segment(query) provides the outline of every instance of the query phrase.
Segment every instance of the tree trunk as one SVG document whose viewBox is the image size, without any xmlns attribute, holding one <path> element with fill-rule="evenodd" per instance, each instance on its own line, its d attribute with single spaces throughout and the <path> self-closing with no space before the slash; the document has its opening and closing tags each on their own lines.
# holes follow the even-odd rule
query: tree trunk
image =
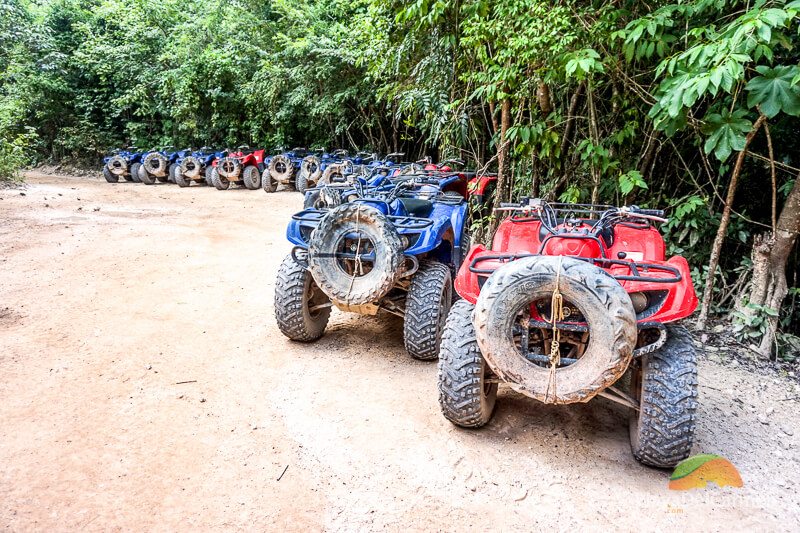
<svg viewBox="0 0 800 533">
<path fill-rule="evenodd" d="M 753 272 L 749 295 L 746 302 L 758 306 L 768 307 L 779 312 L 788 291 L 786 271 L 791 252 L 800 232 L 800 176 L 798 176 L 777 221 L 775 233 L 768 233 L 755 239 L 753 251 Z M 764 356 L 770 356 L 776 337 L 779 317 L 769 317 L 767 330 L 761 340 L 758 350 Z M 740 302 L 739 308 L 743 313 L 752 315 L 756 311 L 745 306 L 745 302 Z"/>
<path fill-rule="evenodd" d="M 715 281 L 715 273 L 719 263 L 723 243 L 730 220 L 731 211 L 738 183 L 738 179 L 742 169 L 744 160 L 748 147 L 766 119 L 762 114 L 757 120 L 746 137 L 745 145 L 738 155 L 728 189 L 722 215 L 721 222 L 715 237 L 709 262 L 705 288 L 701 305 L 701 310 L 696 325 L 698 329 L 703 329 L 707 320 L 713 296 L 713 289 Z"/>
<path fill-rule="evenodd" d="M 599 146 L 599 135 L 597 121 L 596 110 L 594 100 L 593 90 L 590 84 L 587 90 L 587 100 L 588 104 L 590 121 L 589 126 L 592 144 L 595 146 Z M 601 177 L 599 169 L 592 160 L 591 167 L 593 184 L 591 200 L 592 204 L 599 204 L 599 192 Z"/>
<path fill-rule="evenodd" d="M 501 102 L 500 135 L 497 148 L 498 168 L 498 175 L 495 199 L 495 205 L 499 205 L 500 202 L 506 202 L 510 200 L 512 187 L 509 170 L 510 163 L 509 158 L 509 149 L 507 139 L 507 132 L 511 124 L 511 103 L 510 99 L 506 99 Z M 488 235 L 492 236 L 497 228 L 499 221 L 499 217 L 492 217 L 490 228 Z"/>
</svg>

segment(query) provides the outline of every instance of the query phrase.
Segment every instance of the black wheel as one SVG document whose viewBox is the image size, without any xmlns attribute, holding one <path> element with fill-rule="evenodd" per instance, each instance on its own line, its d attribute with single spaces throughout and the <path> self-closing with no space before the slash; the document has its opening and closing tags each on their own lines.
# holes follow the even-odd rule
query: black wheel
<svg viewBox="0 0 800 533">
<path fill-rule="evenodd" d="M 108 183 L 118 183 L 120 177 L 112 173 L 106 165 L 104 165 L 103 170 L 102 172 L 105 179 Z"/>
<path fill-rule="evenodd" d="M 181 188 L 189 187 L 191 183 L 191 180 L 185 178 L 182 170 L 179 165 L 175 165 L 176 169 L 172 170 L 172 175 L 175 183 Z"/>
<path fill-rule="evenodd" d="M 405 305 L 404 334 L 404 341 L 406 349 L 412 357 L 422 360 L 433 360 L 437 359 L 443 330 L 452 299 L 452 280 L 450 270 L 445 264 L 434 262 L 423 262 L 412 278 Z"/>
<path fill-rule="evenodd" d="M 141 164 L 137 162 L 132 164 L 130 168 L 130 174 L 133 181 L 137 183 L 141 183 L 141 178 L 140 174 L 141 170 Z"/>
<path fill-rule="evenodd" d="M 641 404 L 639 411 L 631 410 L 629 425 L 631 446 L 634 457 L 641 463 L 654 467 L 671 468 L 689 456 L 694 438 L 698 391 L 696 351 L 690 333 L 682 326 L 669 326 L 667 340 L 661 348 L 649 354 L 642 355 L 640 361 L 635 361 L 631 372 L 631 396 Z"/>
<path fill-rule="evenodd" d="M 127 173 L 123 175 L 124 180 L 129 182 L 133 182 L 134 180 L 132 173 Z"/>
<path fill-rule="evenodd" d="M 489 366 L 500 379 L 511 384 L 519 392 L 546 403 L 562 404 L 587 401 L 618 380 L 630 363 L 637 338 L 636 316 L 629 296 L 617 280 L 605 271 L 589 263 L 568 257 L 540 256 L 520 259 L 499 267 L 483 285 L 476 304 L 474 319 L 478 343 Z M 562 328 L 559 349 L 559 363 L 554 373 L 547 357 L 551 344 L 550 305 L 556 286 L 560 290 L 569 322 L 582 326 L 582 331 L 571 332 Z"/>
<path fill-rule="evenodd" d="M 204 178 L 204 180 L 207 186 L 214 186 L 212 176 L 214 168 L 214 167 L 210 166 L 205 169 Z"/>
<path fill-rule="evenodd" d="M 226 190 L 229 188 L 230 184 L 229 180 L 221 176 L 220 175 L 215 166 L 212 170 L 212 182 L 217 190 Z"/>
<path fill-rule="evenodd" d="M 286 337 L 296 341 L 310 342 L 319 339 L 323 334 L 328 322 L 331 310 L 330 301 L 324 293 L 317 286 L 308 270 L 294 261 L 290 254 L 284 259 L 279 269 L 276 282 L 274 307 L 276 319 L 280 330 Z"/>
<path fill-rule="evenodd" d="M 459 426 L 471 428 L 481 427 L 489 422 L 494 411 L 498 387 L 497 383 L 488 381 L 490 372 L 478 345 L 472 319 L 474 305 L 465 300 L 460 300 L 454 303 L 448 315 L 443 334 L 439 353 L 438 376 L 439 402 L 443 415 L 453 423 Z"/>
<path fill-rule="evenodd" d="M 375 208 L 362 204 L 346 204 L 328 212 L 310 237 L 308 257 L 309 269 L 318 285 L 333 301 L 356 305 L 376 302 L 390 290 L 403 272 L 402 268 L 404 261 L 400 236 L 390 221 Z"/>
<path fill-rule="evenodd" d="M 255 190 L 261 188 L 261 176 L 258 167 L 252 165 L 248 165 L 243 172 L 243 182 L 245 187 L 250 190 Z"/>
<path fill-rule="evenodd" d="M 278 187 L 278 182 L 272 176 L 268 168 L 264 170 L 262 177 L 262 187 L 264 191 L 268 193 L 275 193 Z"/>
</svg>

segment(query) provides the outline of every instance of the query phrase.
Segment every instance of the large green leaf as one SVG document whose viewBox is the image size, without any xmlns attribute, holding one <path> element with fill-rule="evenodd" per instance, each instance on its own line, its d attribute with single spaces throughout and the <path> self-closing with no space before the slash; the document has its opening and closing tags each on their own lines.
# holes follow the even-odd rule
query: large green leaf
<svg viewBox="0 0 800 533">
<path fill-rule="evenodd" d="M 705 123 L 702 130 L 708 137 L 704 146 L 704 152 L 709 153 L 713 152 L 717 159 L 723 162 L 730 156 L 731 152 L 743 150 L 745 145 L 745 135 L 752 128 L 752 124 L 746 117 L 748 111 L 739 109 L 732 112 L 724 110 L 720 113 L 711 113 L 705 117 Z"/>
<path fill-rule="evenodd" d="M 772 118 L 781 112 L 794 116 L 800 115 L 800 87 L 792 84 L 793 80 L 798 74 L 798 67 L 793 65 L 776 67 L 760 66 L 756 68 L 760 75 L 753 78 L 749 81 L 746 87 L 748 94 L 747 104 L 751 107 L 759 106 L 761 110 L 768 118 Z"/>
</svg>

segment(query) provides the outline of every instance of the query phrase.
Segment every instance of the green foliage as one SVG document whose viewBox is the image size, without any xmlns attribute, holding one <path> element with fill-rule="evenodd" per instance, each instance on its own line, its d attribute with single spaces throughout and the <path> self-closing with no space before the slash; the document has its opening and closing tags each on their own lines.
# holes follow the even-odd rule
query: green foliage
<svg viewBox="0 0 800 533">
<path fill-rule="evenodd" d="M 752 128 L 752 124 L 746 117 L 749 113 L 745 110 L 738 109 L 731 113 L 726 108 L 719 113 L 711 113 L 705 117 L 705 123 L 702 130 L 704 134 L 708 135 L 703 148 L 706 153 L 714 153 L 718 160 L 724 162 L 730 155 L 732 151 L 741 151 L 745 145 L 745 135 Z"/>
<path fill-rule="evenodd" d="M 793 79 L 800 73 L 800 69 L 794 65 L 771 68 L 765 65 L 760 65 L 755 68 L 760 75 L 750 79 L 745 88 L 748 92 L 747 105 L 751 107 L 759 107 L 768 118 L 772 118 L 781 112 L 794 116 L 800 115 L 800 87 L 793 84 Z"/>
</svg>

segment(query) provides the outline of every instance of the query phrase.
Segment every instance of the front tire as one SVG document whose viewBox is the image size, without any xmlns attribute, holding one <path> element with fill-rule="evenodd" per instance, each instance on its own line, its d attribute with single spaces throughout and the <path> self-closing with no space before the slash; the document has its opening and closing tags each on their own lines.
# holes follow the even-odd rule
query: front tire
<svg viewBox="0 0 800 533">
<path fill-rule="evenodd" d="M 696 351 L 689 333 L 684 326 L 669 326 L 667 342 L 659 350 L 643 355 L 633 368 L 631 387 L 632 396 L 640 402 L 640 411 L 631 410 L 629 425 L 631 446 L 634 457 L 645 465 L 670 469 L 689 456 L 694 438 L 698 391 Z"/>
<path fill-rule="evenodd" d="M 452 299 L 452 285 L 450 269 L 445 265 L 435 262 L 424 262 L 413 276 L 406 299 L 404 326 L 404 342 L 406 349 L 411 356 L 420 360 L 433 360 L 437 359 L 443 331 Z"/>
<path fill-rule="evenodd" d="M 456 425 L 468 428 L 478 428 L 489 422 L 494 412 L 499 384 L 487 382 L 490 373 L 476 340 L 476 335 L 472 320 L 474 305 L 465 300 L 459 300 L 453 304 L 448 316 L 442 337 L 439 355 L 438 376 L 439 403 L 443 416 Z"/>
<path fill-rule="evenodd" d="M 283 261 L 279 269 L 276 282 L 274 307 L 277 323 L 280 330 L 285 336 L 294 341 L 309 342 L 317 340 L 323 335 L 329 319 L 331 310 L 328 298 L 317 286 L 308 270 L 297 262 L 289 255 Z"/>
</svg>

